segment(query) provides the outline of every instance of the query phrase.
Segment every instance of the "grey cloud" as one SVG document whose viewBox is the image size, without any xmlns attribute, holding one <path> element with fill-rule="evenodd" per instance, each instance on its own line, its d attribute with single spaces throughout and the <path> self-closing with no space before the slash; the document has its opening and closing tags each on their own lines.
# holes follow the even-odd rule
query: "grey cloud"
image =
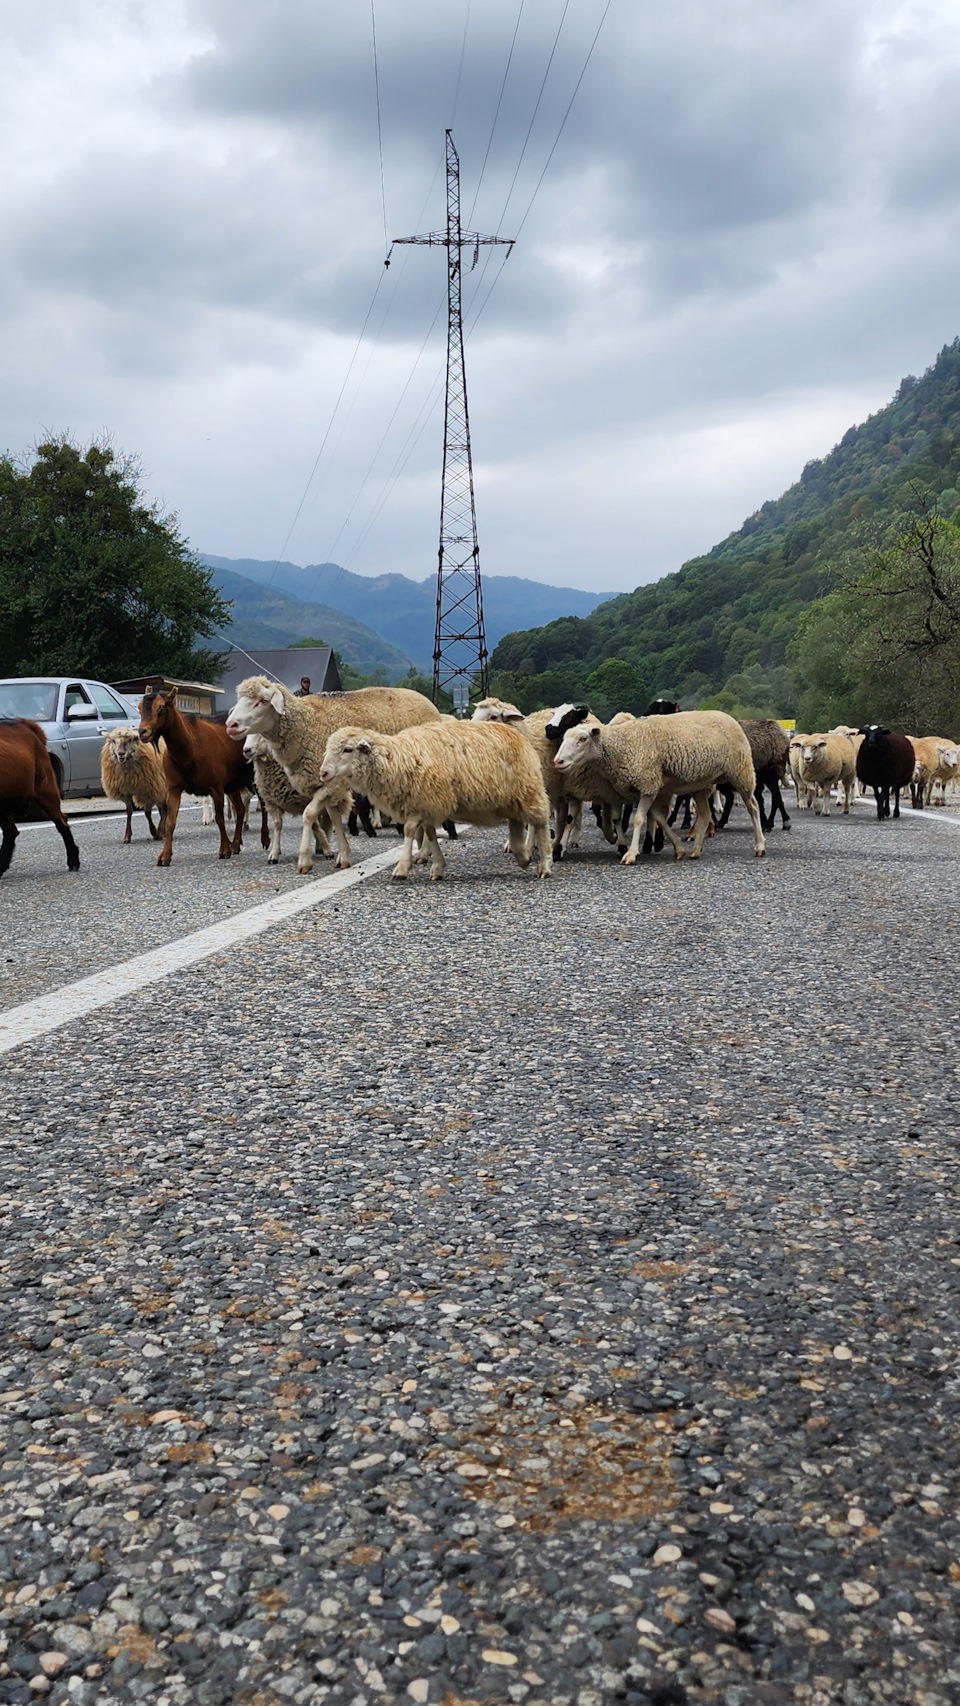
<svg viewBox="0 0 960 1706">
<path fill-rule="evenodd" d="M 805 432 L 842 430 L 868 393 L 879 406 L 904 370 L 918 370 L 958 328 L 954 286 L 960 241 L 953 170 L 958 27 L 945 0 L 782 0 L 764 7 L 735 0 L 679 0 L 656 8 L 615 3 L 546 179 L 468 347 L 483 526 L 505 568 L 561 580 L 590 578 L 592 550 L 630 585 L 712 541 L 827 444 L 804 440 Z M 269 556 L 289 526 L 381 270 L 383 241 L 368 8 L 291 0 L 187 0 L 181 13 L 152 0 L 62 10 L 81 72 L 38 13 L 16 18 L 17 99 L 0 199 L 7 253 L 0 289 L 6 385 L 0 443 L 29 444 L 43 427 L 109 425 L 144 461 L 203 549 Z M 384 278 L 337 424 L 289 554 L 321 561 L 339 531 L 358 568 L 429 566 L 435 522 L 439 422 L 432 416 L 366 546 L 351 545 L 409 440 L 442 355 L 442 313 L 392 427 L 387 427 L 444 288 L 442 255 L 405 249 Z M 389 237 L 443 224 L 442 132 L 451 115 L 465 10 L 424 0 L 377 0 Z M 475 217 L 482 230 L 500 220 L 561 9 L 560 0 L 528 0 Z M 517 0 L 474 0 L 456 126 L 469 212 L 517 13 Z M 512 236 L 529 203 L 602 10 L 603 0 L 573 0 L 503 232 Z M 646 470 L 676 446 L 681 511 L 659 516 Z M 757 421 L 766 411 L 783 458 L 757 460 Z M 467 278 L 471 319 L 500 263 Z M 691 444 L 725 473 L 687 480 Z M 630 509 L 628 446 L 645 515 L 640 535 Z M 386 430 L 384 450 L 353 509 L 372 455 Z"/>
</svg>

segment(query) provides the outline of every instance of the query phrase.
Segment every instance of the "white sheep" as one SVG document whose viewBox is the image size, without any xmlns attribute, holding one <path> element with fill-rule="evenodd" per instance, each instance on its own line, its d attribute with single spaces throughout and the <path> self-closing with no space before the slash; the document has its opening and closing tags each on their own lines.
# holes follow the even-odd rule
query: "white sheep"
<svg viewBox="0 0 960 1706">
<path fill-rule="evenodd" d="M 853 796 L 856 777 L 856 753 L 849 736 L 837 733 L 814 733 L 804 737 L 800 755 L 800 775 L 807 789 L 813 793 L 814 812 L 829 815 L 832 788 L 836 783 L 844 794 L 844 815 L 849 813 Z"/>
<path fill-rule="evenodd" d="M 585 706 L 566 703 L 552 710 L 541 710 L 525 716 L 515 705 L 493 697 L 487 697 L 476 704 L 472 720 L 476 722 L 492 721 L 519 728 L 531 742 L 539 760 L 545 788 L 553 810 L 554 822 L 553 858 L 560 859 L 565 849 L 578 843 L 582 817 L 582 799 L 568 799 L 562 778 L 553 761 L 566 728 L 581 720 L 598 721 Z M 617 840 L 604 828 L 607 840 Z"/>
<path fill-rule="evenodd" d="M 143 810 L 152 839 L 160 839 L 166 814 L 167 786 L 160 754 L 153 745 L 141 742 L 138 731 L 128 725 L 111 730 L 106 737 L 101 753 L 101 781 L 106 798 L 122 801 L 126 808 L 126 825 L 123 845 L 132 841 L 132 818 L 135 807 Z M 155 807 L 159 812 L 158 828 L 154 828 L 151 812 Z"/>
<path fill-rule="evenodd" d="M 335 729 L 345 725 L 358 725 L 392 733 L 417 724 L 440 723 L 439 711 L 424 696 L 411 689 L 382 687 L 362 689 L 340 694 L 299 696 L 280 684 L 261 676 L 248 678 L 239 685 L 237 702 L 227 719 L 227 732 L 237 740 L 253 732 L 263 737 L 271 753 L 284 770 L 295 792 L 307 798 L 298 858 L 298 871 L 304 875 L 313 868 L 313 829 L 322 812 L 328 813 L 340 851 L 337 864 L 340 869 L 350 866 L 350 851 L 340 807 L 347 790 L 330 788 L 319 781 L 327 739 Z"/>
<path fill-rule="evenodd" d="M 722 711 L 704 711 L 652 716 L 611 726 L 580 725 L 567 730 L 554 763 L 571 779 L 578 778 L 583 789 L 606 788 L 614 798 L 636 803 L 631 843 L 621 862 L 631 866 L 636 860 L 649 813 L 672 843 L 677 859 L 682 857 L 684 848 L 665 817 L 672 798 L 681 793 L 693 795 L 697 806 L 697 828 L 690 856 L 698 859 L 711 819 L 709 796 L 718 782 L 726 780 L 740 797 L 752 820 L 756 856 L 764 856 L 765 843 L 755 796 L 755 774 L 749 743 L 741 725 Z"/>
<path fill-rule="evenodd" d="M 295 791 L 281 765 L 273 758 L 269 747 L 263 737 L 250 734 L 244 740 L 244 752 L 253 762 L 258 797 L 262 808 L 272 820 L 273 830 L 268 849 L 268 863 L 275 864 L 280 861 L 282 824 L 285 813 L 302 819 L 303 813 L 310 802 L 310 798 Z M 332 827 L 332 819 L 324 813 L 324 828 L 319 821 L 313 826 L 316 851 L 324 856 L 332 857 L 332 851 L 325 830 Z M 349 810 L 349 795 L 345 793 L 342 809 Z"/>
<path fill-rule="evenodd" d="M 436 837 L 437 826 L 452 818 L 486 826 L 508 821 L 510 849 L 523 869 L 532 861 L 526 842 L 526 825 L 533 825 L 539 856 L 539 876 L 548 877 L 552 868 L 549 832 L 550 808 L 536 755 L 524 733 L 503 724 L 469 722 L 411 727 L 392 736 L 360 727 L 343 727 L 331 734 L 320 774 L 322 783 L 345 782 L 363 792 L 374 804 L 404 825 L 404 849 L 393 873 L 394 879 L 406 879 L 412 864 L 415 836 L 422 825 L 430 848 L 432 881 L 441 879 L 446 865 Z"/>
</svg>

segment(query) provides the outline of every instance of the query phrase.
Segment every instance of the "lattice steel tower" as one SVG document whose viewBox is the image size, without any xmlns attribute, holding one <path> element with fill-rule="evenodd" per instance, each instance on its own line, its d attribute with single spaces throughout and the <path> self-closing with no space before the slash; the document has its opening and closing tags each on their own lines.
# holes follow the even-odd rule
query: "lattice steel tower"
<svg viewBox="0 0 960 1706">
<path fill-rule="evenodd" d="M 488 691 L 488 659 L 485 638 L 461 312 L 462 251 L 472 249 L 475 268 L 481 246 L 502 245 L 512 250 L 513 241 L 461 230 L 459 160 L 449 128 L 446 132 L 447 231 L 394 240 L 398 244 L 445 247 L 447 254 L 448 300 L 448 329 L 442 485 L 433 681 L 434 701 L 442 690 L 479 675 L 483 695 Z"/>
</svg>

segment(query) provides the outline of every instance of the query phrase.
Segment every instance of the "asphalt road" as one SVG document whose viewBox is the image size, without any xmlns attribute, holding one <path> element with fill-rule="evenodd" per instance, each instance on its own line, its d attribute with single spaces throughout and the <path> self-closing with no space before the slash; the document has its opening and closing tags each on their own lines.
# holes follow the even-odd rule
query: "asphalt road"
<svg viewBox="0 0 960 1706">
<path fill-rule="evenodd" d="M 879 826 L 864 805 L 849 820 L 799 815 L 757 863 L 741 815 L 695 865 L 659 858 L 624 871 L 594 833 L 546 884 L 504 859 L 501 832 L 474 833 L 449 851 L 447 882 L 391 884 L 384 874 L 262 936 L 13 1051 L 1 1061 L 0 1457 L 0 1702 L 375 1706 L 393 1701 L 743 1706 L 800 1700 L 811 1706 L 946 1706 L 960 1699 L 957 1181 L 960 829 L 912 817 Z M 1 890 L 5 1005 L 18 1003 L 298 885 L 291 861 L 268 871 L 257 847 L 221 865 L 212 830 L 186 829 L 169 872 L 146 841 L 122 849 L 116 825 L 81 825 L 82 872 L 69 877 L 50 831 L 25 831 Z"/>
</svg>

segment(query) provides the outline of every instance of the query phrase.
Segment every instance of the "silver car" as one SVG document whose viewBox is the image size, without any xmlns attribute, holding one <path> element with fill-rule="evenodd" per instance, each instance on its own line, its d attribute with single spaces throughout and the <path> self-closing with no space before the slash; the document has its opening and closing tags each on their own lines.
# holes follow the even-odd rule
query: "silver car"
<svg viewBox="0 0 960 1706">
<path fill-rule="evenodd" d="M 102 793 L 100 761 L 105 736 L 120 726 L 138 725 L 139 715 L 136 704 L 103 683 L 74 676 L 46 677 L 0 678 L 0 718 L 29 718 L 39 723 L 45 734 L 62 798 Z"/>
</svg>

